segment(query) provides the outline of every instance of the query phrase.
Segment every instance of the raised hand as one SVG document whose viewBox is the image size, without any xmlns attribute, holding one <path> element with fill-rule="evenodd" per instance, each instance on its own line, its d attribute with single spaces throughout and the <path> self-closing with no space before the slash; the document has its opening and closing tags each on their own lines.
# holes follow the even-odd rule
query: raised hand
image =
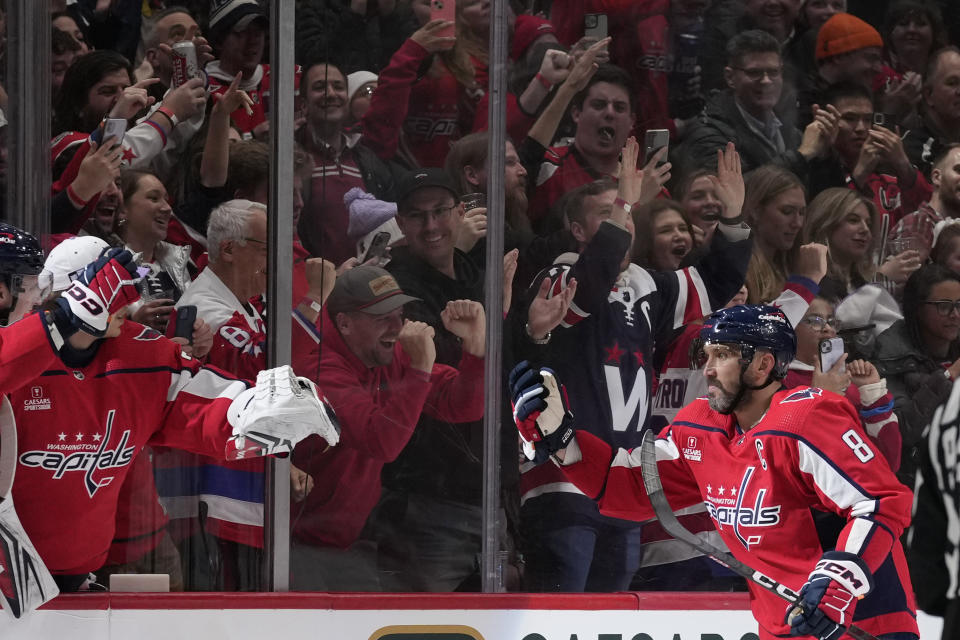
<svg viewBox="0 0 960 640">
<path fill-rule="evenodd" d="M 659 195 L 664 185 L 670 180 L 672 164 L 670 162 L 666 162 L 667 148 L 663 147 L 655 152 L 652 157 L 648 160 L 642 171 L 642 180 L 641 193 L 639 199 L 631 204 L 637 205 L 644 204 L 653 200 Z M 659 161 L 664 163 L 658 165 Z"/>
<path fill-rule="evenodd" d="M 404 351 L 411 359 L 411 367 L 430 374 L 436 357 L 436 348 L 434 342 L 434 328 L 424 322 L 406 320 L 398 335 L 398 341 Z"/>
<path fill-rule="evenodd" d="M 479 207 L 468 210 L 465 214 L 461 225 L 458 231 L 458 236 L 455 245 L 457 248 L 466 253 L 473 249 L 478 241 L 486 236 L 487 228 L 487 209 L 484 207 Z"/>
<path fill-rule="evenodd" d="M 551 369 L 532 366 L 528 361 L 519 363 L 511 372 L 508 381 L 514 418 L 523 446 L 523 451 L 527 458 L 539 464 L 545 461 L 548 457 L 565 449 L 574 436 L 573 415 L 568 406 L 566 390 L 559 382 Z"/>
<path fill-rule="evenodd" d="M 177 118 L 181 121 L 187 120 L 204 110 L 207 98 L 204 81 L 199 78 L 192 78 L 178 87 L 169 91 L 163 100 L 162 105 L 172 110 Z"/>
<path fill-rule="evenodd" d="M 870 362 L 862 359 L 858 359 L 847 364 L 847 372 L 849 373 L 852 383 L 858 387 L 879 382 L 881 378 L 875 366 Z"/>
<path fill-rule="evenodd" d="M 337 269 L 333 262 L 320 258 L 310 258 L 305 261 L 305 273 L 308 284 L 308 297 L 322 305 L 330 294 L 335 286 L 337 274 Z"/>
<path fill-rule="evenodd" d="M 130 251 L 117 248 L 106 249 L 99 259 L 87 266 L 84 271 L 61 296 L 57 301 L 60 311 L 73 331 L 81 330 L 95 338 L 104 337 L 109 326 L 111 316 L 141 297 L 135 285 L 139 279 L 136 264 Z"/>
<path fill-rule="evenodd" d="M 95 142 L 90 142 L 90 150 L 82 160 L 76 177 L 71 184 L 72 190 L 77 196 L 85 201 L 89 201 L 119 177 L 120 168 L 123 161 L 124 150 L 115 137 L 112 136 L 99 145 Z"/>
<path fill-rule="evenodd" d="M 114 118 L 120 118 L 128 120 L 144 109 L 155 103 L 155 98 L 148 95 L 147 88 L 159 82 L 159 78 L 147 78 L 131 86 L 125 88 L 110 111 L 107 117 Z"/>
<path fill-rule="evenodd" d="M 571 279 L 565 289 L 551 297 L 547 297 L 553 284 L 551 278 L 544 278 L 537 293 L 528 310 L 527 330 L 531 338 L 538 340 L 545 338 L 550 332 L 560 324 L 569 309 L 576 292 L 577 286 L 577 279 Z"/>
<path fill-rule="evenodd" d="M 718 197 L 723 204 L 721 219 L 737 218 L 741 213 L 745 195 L 745 191 L 740 156 L 733 143 L 729 142 L 724 150 L 717 150 L 717 176 L 708 176 Z"/>
<path fill-rule="evenodd" d="M 828 259 L 829 249 L 827 245 L 818 243 L 809 243 L 803 245 L 799 248 L 792 267 L 792 274 L 806 278 L 818 284 L 826 275 L 828 268 Z"/>
<path fill-rule="evenodd" d="M 485 353 L 485 313 L 481 302 L 469 300 L 457 300 L 449 302 L 441 313 L 441 319 L 445 328 L 461 339 L 463 350 L 477 357 L 483 357 Z"/>
<path fill-rule="evenodd" d="M 639 145 L 635 137 L 631 136 L 627 139 L 621 154 L 621 159 L 618 177 L 618 197 L 631 205 L 639 201 L 642 195 L 644 171 L 637 169 L 637 165 L 639 153 Z"/>
<path fill-rule="evenodd" d="M 922 263 L 921 255 L 919 251 L 911 249 L 902 252 L 896 255 L 888 257 L 884 263 L 879 267 L 878 272 L 895 283 L 900 284 L 906 282 L 910 275 L 920 267 Z"/>
<path fill-rule="evenodd" d="M 228 115 L 240 108 L 244 108 L 247 115 L 252 115 L 253 101 L 247 93 L 238 87 L 242 77 L 242 73 L 238 72 L 226 91 L 222 94 L 214 96 L 215 103 L 211 112 L 222 115 Z"/>
<path fill-rule="evenodd" d="M 556 49 L 551 49 L 545 52 L 539 71 L 548 82 L 553 85 L 557 85 L 563 82 L 569 75 L 573 66 L 573 58 L 564 51 Z"/>
<path fill-rule="evenodd" d="M 430 53 L 437 53 L 452 49 L 456 41 L 456 37 L 438 35 L 453 25 L 453 21 L 437 20 L 431 20 L 410 36 L 410 39 L 419 44 Z"/>
<path fill-rule="evenodd" d="M 612 39 L 608 37 L 591 45 L 579 56 L 573 52 L 573 56 L 575 61 L 571 70 L 565 81 L 564 85 L 577 93 L 584 88 L 600 65 L 609 59 L 608 46 Z"/>
</svg>

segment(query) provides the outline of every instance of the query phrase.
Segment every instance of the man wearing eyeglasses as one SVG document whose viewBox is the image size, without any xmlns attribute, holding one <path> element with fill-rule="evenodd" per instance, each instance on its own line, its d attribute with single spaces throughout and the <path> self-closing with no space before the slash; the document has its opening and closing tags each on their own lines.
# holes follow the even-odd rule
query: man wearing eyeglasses
<svg viewBox="0 0 960 640">
<path fill-rule="evenodd" d="M 266 292 L 268 255 L 267 210 L 263 204 L 237 199 L 225 202 L 211 212 L 207 228 L 209 263 L 182 295 L 175 306 L 196 305 L 198 318 L 207 323 L 214 332 L 213 345 L 206 362 L 241 378 L 255 378 L 257 371 L 266 365 L 266 327 L 258 299 Z M 201 466 L 200 493 L 207 507 L 206 529 L 216 536 L 229 582 L 220 583 L 226 590 L 258 588 L 263 541 L 263 460 L 250 460 L 228 463 L 205 459 Z M 308 288 L 306 299 L 293 301 L 299 305 L 291 312 L 293 368 L 300 375 L 316 381 L 320 357 L 320 335 L 316 323 L 322 305 L 334 287 L 335 270 L 331 262 L 312 257 L 304 263 Z M 295 501 L 302 500 L 311 487 L 304 473 L 294 467 L 291 473 L 292 494 Z M 158 487 L 162 497 L 168 496 L 161 482 Z"/>
<path fill-rule="evenodd" d="M 816 119 L 801 135 L 796 129 L 781 120 L 776 111 L 783 89 L 783 64 L 780 45 L 774 37 L 765 31 L 753 30 L 740 33 L 730 41 L 727 48 L 728 64 L 724 70 L 727 89 L 709 101 L 703 120 L 691 132 L 678 157 L 689 163 L 686 168 L 716 170 L 717 151 L 732 140 L 739 153 L 744 173 L 764 164 L 775 163 L 803 177 L 807 171 L 807 161 L 823 155 L 829 150 L 830 134 L 836 127 L 837 115 L 830 110 L 820 110 Z"/>
<path fill-rule="evenodd" d="M 478 421 L 456 424 L 422 414 L 411 439 L 396 461 L 384 467 L 378 538 L 381 568 L 393 579 L 382 586 L 391 591 L 453 591 L 474 572 L 480 544 L 482 469 L 482 423 Z M 406 239 L 406 247 L 391 248 L 391 260 L 386 267 L 406 294 L 420 299 L 404 305 L 404 318 L 428 324 L 435 332 L 436 364 L 459 367 L 466 343 L 447 329 L 440 313 L 454 300 L 483 301 L 483 271 L 454 246 L 466 212 L 451 178 L 443 169 L 427 168 L 408 172 L 397 181 L 398 224 Z"/>
</svg>

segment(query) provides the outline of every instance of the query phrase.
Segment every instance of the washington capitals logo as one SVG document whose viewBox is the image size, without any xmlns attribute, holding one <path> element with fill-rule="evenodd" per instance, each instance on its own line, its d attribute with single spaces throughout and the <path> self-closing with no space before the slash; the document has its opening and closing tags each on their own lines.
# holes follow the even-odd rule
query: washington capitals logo
<svg viewBox="0 0 960 640">
<path fill-rule="evenodd" d="M 748 551 L 752 545 L 760 544 L 762 535 L 746 535 L 741 527 L 769 527 L 779 524 L 781 505 L 763 506 L 768 489 L 764 487 L 758 491 L 753 506 L 744 506 L 744 500 L 756 468 L 752 466 L 745 470 L 739 489 L 732 487 L 729 492 L 730 498 L 720 498 L 710 495 L 705 503 L 709 514 L 716 521 L 718 530 L 722 530 L 724 525 L 732 526 L 735 536 Z M 724 495 L 724 487 L 719 487 L 717 492 L 719 496 Z M 712 493 L 712 487 L 708 485 L 708 493 Z"/>
<path fill-rule="evenodd" d="M 823 393 L 822 389 L 810 387 L 792 393 L 780 401 L 782 403 L 780 404 L 810 400 L 816 397 L 821 397 Z"/>
<path fill-rule="evenodd" d="M 94 477 L 96 471 L 125 467 L 132 461 L 136 447 L 127 445 L 131 434 L 129 430 L 125 430 L 115 448 L 108 449 L 116 411 L 111 410 L 108 414 L 104 435 L 95 434 L 93 438 L 96 445 L 85 444 L 51 445 L 48 450 L 37 450 L 27 451 L 20 455 L 19 462 L 27 467 L 41 468 L 53 471 L 53 479 L 62 479 L 67 472 L 83 471 L 85 487 L 91 499 L 99 489 L 108 485 L 114 480 L 113 476 Z M 82 442 L 84 434 L 77 434 L 76 442 Z M 61 434 L 61 440 L 65 440 L 65 434 Z"/>
</svg>

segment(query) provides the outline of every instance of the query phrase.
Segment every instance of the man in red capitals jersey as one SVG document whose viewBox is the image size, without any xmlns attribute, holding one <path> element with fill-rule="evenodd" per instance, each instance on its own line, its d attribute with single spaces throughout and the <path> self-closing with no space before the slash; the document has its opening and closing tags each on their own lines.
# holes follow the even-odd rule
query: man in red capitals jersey
<svg viewBox="0 0 960 640">
<path fill-rule="evenodd" d="M 708 393 L 683 410 L 656 440 L 658 469 L 673 509 L 704 502 L 724 543 L 737 559 L 799 593 L 798 613 L 771 592 L 750 583 L 751 605 L 763 639 L 802 636 L 836 640 L 853 624 L 885 640 L 917 640 L 918 634 L 913 593 L 899 537 L 909 522 L 911 495 L 872 447 L 850 402 L 836 394 L 807 386 L 782 391 L 780 384 L 795 353 L 796 337 L 784 313 L 775 307 L 743 305 L 714 312 L 701 329 Z M 588 432 L 574 429 L 563 391 L 549 370 L 531 369 L 524 363 L 511 376 L 515 416 L 522 437 L 541 459 L 548 455 L 581 491 L 597 500 L 604 515 L 643 521 L 655 516 L 645 492 L 640 469 L 640 450 L 617 450 Z M 833 549 L 823 551 L 813 525 L 811 508 L 837 513 L 848 520 Z"/>
<path fill-rule="evenodd" d="M 113 536 L 118 493 L 136 457 L 145 445 L 168 446 L 224 458 L 289 452 L 300 439 L 319 429 L 328 442 L 338 440 L 337 429 L 311 384 L 293 377 L 287 366 L 259 373 L 257 387 L 212 368 L 204 367 L 181 352 L 180 347 L 152 330 L 126 320 L 127 306 L 138 298 L 136 266 L 129 251 L 112 249 L 83 271 L 68 290 L 43 313 L 27 316 L 4 329 L 0 344 L 0 391 L 7 393 L 17 422 L 17 473 L 12 492 L 23 527 L 63 592 L 76 590 L 103 564 Z"/>
</svg>

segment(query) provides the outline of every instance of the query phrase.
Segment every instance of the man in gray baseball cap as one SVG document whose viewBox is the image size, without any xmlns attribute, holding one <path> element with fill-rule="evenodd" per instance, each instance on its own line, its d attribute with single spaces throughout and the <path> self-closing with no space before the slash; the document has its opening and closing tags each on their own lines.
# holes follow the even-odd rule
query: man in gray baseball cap
<svg viewBox="0 0 960 640">
<path fill-rule="evenodd" d="M 425 323 L 403 319 L 403 305 L 419 299 L 406 295 L 389 272 L 374 266 L 360 266 L 342 273 L 324 306 L 325 326 L 322 353 L 317 383 L 336 413 L 341 426 L 343 447 L 328 450 L 322 441 L 305 442 L 294 452 L 294 464 L 311 475 L 318 490 L 309 493 L 293 527 L 292 565 L 297 567 L 293 586 L 300 590 L 348 591 L 377 591 L 381 589 L 373 545 L 361 535 L 369 515 L 381 494 L 380 474 L 384 464 L 396 458 L 412 436 L 422 413 L 453 423 L 479 420 L 483 413 L 483 358 L 485 354 L 485 318 L 481 303 L 460 299 L 449 303 L 443 313 L 444 328 L 463 339 L 463 356 L 457 368 L 435 363 L 434 328 Z"/>
</svg>

